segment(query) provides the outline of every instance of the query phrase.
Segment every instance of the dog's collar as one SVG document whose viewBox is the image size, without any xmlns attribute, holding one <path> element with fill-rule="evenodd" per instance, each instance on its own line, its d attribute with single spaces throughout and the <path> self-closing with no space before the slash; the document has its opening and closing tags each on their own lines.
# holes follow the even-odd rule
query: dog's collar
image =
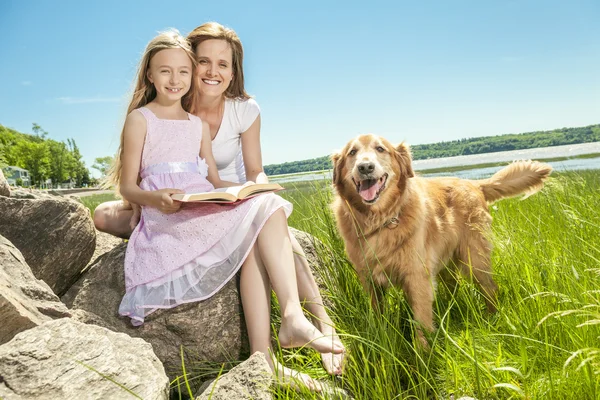
<svg viewBox="0 0 600 400">
<path fill-rule="evenodd" d="M 383 229 L 385 228 L 392 229 L 396 228 L 400 222 L 398 215 L 394 217 L 393 217 L 388 220 L 378 228 L 377 228 L 369 233 L 362 236 L 366 239 L 379 232 Z"/>
</svg>

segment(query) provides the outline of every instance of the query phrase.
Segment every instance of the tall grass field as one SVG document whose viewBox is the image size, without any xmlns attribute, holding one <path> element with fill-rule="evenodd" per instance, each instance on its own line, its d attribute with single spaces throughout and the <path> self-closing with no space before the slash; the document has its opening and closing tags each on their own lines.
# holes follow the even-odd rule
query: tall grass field
<svg viewBox="0 0 600 400">
<path fill-rule="evenodd" d="M 483 399 L 600 399 L 600 171 L 554 173 L 542 191 L 526 199 L 507 199 L 492 205 L 494 250 L 492 260 L 495 279 L 499 286 L 498 313 L 491 315 L 486 312 L 483 299 L 476 287 L 465 278 L 453 290 L 439 285 L 434 306 L 437 331 L 430 337 L 431 351 L 419 349 L 413 345 L 414 322 L 401 290 L 392 288 L 387 294 L 383 313 L 373 311 L 346 255 L 329 207 L 333 197 L 329 182 L 319 181 L 288 184 L 282 195 L 295 205 L 289 225 L 313 235 L 321 263 L 317 274 L 338 330 L 348 350 L 344 373 L 341 378 L 329 378 L 322 368 L 319 356 L 312 350 L 280 350 L 278 355 L 285 364 L 344 389 L 355 399 L 456 399 L 467 396 Z M 278 399 L 335 398 L 280 388 L 273 394 Z M 187 379 L 196 383 L 200 375 L 208 371 L 199 359 L 197 364 L 186 365 Z M 274 328 L 278 326 L 276 305 L 273 312 Z M 215 366 L 211 372 L 218 373 L 221 366 Z M 82 201 L 95 201 L 89 197 Z"/>
</svg>

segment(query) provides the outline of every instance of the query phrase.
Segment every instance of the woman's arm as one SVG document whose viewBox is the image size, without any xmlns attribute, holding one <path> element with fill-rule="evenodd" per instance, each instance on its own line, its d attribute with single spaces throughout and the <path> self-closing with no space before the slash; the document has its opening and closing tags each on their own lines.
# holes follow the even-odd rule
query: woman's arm
<svg viewBox="0 0 600 400">
<path fill-rule="evenodd" d="M 261 119 L 259 114 L 256 119 L 250 127 L 246 131 L 241 134 L 242 154 L 244 162 L 247 181 L 253 181 L 257 183 L 268 183 L 268 178 L 264 172 L 262 162 L 260 139 L 260 135 Z"/>
<path fill-rule="evenodd" d="M 202 121 L 202 139 L 200 151 L 200 157 L 204 159 L 208 166 L 208 173 L 207 180 L 216 188 L 239 186 L 240 184 L 221 180 L 218 171 L 212 151 L 212 143 L 210 131 L 210 128 L 207 122 Z"/>
<path fill-rule="evenodd" d="M 123 132 L 123 141 L 122 168 L 120 180 L 120 191 L 123 198 L 132 203 L 154 207 L 165 213 L 171 213 L 176 211 L 181 207 L 181 202 L 176 202 L 171 199 L 170 194 L 177 193 L 183 193 L 183 191 L 176 189 L 163 189 L 155 191 L 146 191 L 141 189 L 138 185 L 138 180 L 143 148 L 147 127 L 146 121 L 143 115 L 139 112 L 133 111 L 127 117 Z"/>
</svg>

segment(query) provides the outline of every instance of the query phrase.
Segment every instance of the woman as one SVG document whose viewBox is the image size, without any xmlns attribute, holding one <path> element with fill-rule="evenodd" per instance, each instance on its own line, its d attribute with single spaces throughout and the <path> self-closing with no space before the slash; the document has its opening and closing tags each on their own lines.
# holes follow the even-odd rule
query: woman
<svg viewBox="0 0 600 400">
<path fill-rule="evenodd" d="M 197 75 L 198 96 L 191 112 L 209 124 L 212 141 L 213 153 L 221 180 L 236 183 L 252 182 L 267 183 L 268 179 L 262 168 L 260 140 L 260 111 L 257 103 L 245 92 L 243 70 L 243 47 L 235 31 L 212 22 L 201 25 L 187 35 L 198 62 Z M 241 275 L 240 289 L 252 353 L 262 351 L 279 377 L 298 379 L 309 387 L 315 388 L 316 384 L 308 376 L 278 365 L 269 355 L 273 353 L 271 346 L 270 315 L 271 283 L 261 257 L 260 242 L 257 242 L 244 263 Z M 294 254 L 298 293 L 306 308 L 312 316 L 315 327 L 326 336 L 331 336 L 339 343 L 332 321 L 324 309 L 322 299 L 301 247 L 293 235 L 289 234 Z M 133 230 L 130 221 L 136 219 L 130 206 L 120 201 L 99 204 L 94 213 L 94 223 L 99 230 L 127 238 Z M 343 354 L 322 353 L 324 368 L 331 374 L 341 374 Z"/>
</svg>

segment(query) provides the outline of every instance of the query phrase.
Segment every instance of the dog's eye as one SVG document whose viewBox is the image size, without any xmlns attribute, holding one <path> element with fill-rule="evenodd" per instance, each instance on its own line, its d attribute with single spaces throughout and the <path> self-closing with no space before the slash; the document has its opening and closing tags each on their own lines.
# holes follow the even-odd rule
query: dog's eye
<svg viewBox="0 0 600 400">
<path fill-rule="evenodd" d="M 386 150 L 381 146 L 377 146 L 376 149 L 377 151 L 382 153 L 383 152 Z"/>
<path fill-rule="evenodd" d="M 354 156 L 357 152 L 358 151 L 354 149 L 350 151 L 349 154 L 349 155 Z"/>
</svg>

